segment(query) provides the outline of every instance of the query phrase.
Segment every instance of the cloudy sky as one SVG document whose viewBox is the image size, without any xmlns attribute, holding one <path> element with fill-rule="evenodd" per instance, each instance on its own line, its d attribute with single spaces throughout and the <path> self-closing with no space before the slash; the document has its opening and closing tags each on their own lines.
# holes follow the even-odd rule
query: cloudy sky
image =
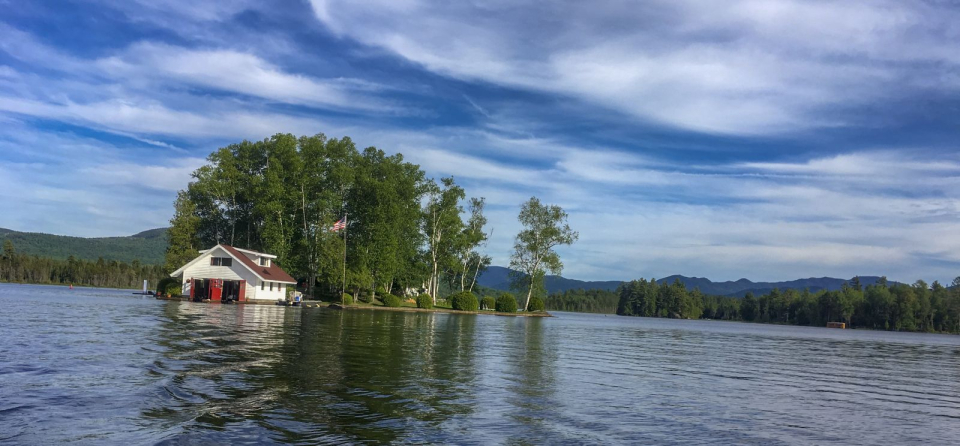
<svg viewBox="0 0 960 446">
<path fill-rule="evenodd" d="M 815 276 L 887 275 L 895 280 L 949 281 L 960 273 L 960 9 L 943 1 L 860 1 L 688 0 L 536 2 L 511 1 L 431 2 L 426 0 L 282 2 L 169 0 L 0 2 L 0 228 L 83 236 L 125 235 L 168 224 L 174 196 L 211 150 L 244 139 L 261 139 L 279 132 L 351 137 L 359 144 L 402 153 L 434 177 L 453 175 L 471 195 L 487 197 L 493 237 L 487 249 L 497 265 L 507 263 L 520 202 L 533 195 L 566 208 L 581 241 L 564 251 L 565 276 L 588 280 L 627 279 L 681 274 L 721 280 L 783 280 Z"/>
</svg>

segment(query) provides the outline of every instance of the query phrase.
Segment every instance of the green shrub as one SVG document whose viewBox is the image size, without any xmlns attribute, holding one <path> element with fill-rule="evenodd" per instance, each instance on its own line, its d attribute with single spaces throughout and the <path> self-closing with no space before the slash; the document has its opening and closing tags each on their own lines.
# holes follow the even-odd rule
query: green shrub
<svg viewBox="0 0 960 446">
<path fill-rule="evenodd" d="M 482 298 L 481 303 L 481 309 L 486 310 L 493 310 L 495 307 L 495 303 L 496 299 L 494 297 L 490 296 L 486 296 Z"/>
<path fill-rule="evenodd" d="M 516 313 L 518 306 L 517 302 L 515 298 L 512 294 L 508 293 L 503 293 L 496 299 L 495 308 L 497 312 L 512 313 Z"/>
<path fill-rule="evenodd" d="M 376 291 L 376 295 L 381 296 L 385 295 L 387 294 L 383 286 L 377 286 L 375 290 Z"/>
<path fill-rule="evenodd" d="M 453 295 L 448 298 L 451 302 L 451 306 L 454 310 L 467 311 L 479 311 L 479 303 L 477 297 L 472 292 L 464 291 Z"/>
<path fill-rule="evenodd" d="M 433 309 L 433 302 L 432 297 L 428 294 L 424 293 L 419 295 L 416 299 L 416 303 L 418 308 L 427 309 Z"/>
<path fill-rule="evenodd" d="M 365 303 L 371 303 L 372 299 L 371 294 L 368 292 L 361 291 L 358 295 L 358 300 Z"/>
<path fill-rule="evenodd" d="M 385 307 L 401 307 L 401 298 L 391 294 L 387 294 L 382 297 L 382 299 Z"/>
<path fill-rule="evenodd" d="M 528 307 L 528 311 L 533 312 L 540 312 L 545 311 L 545 306 L 543 300 L 533 295 L 530 299 Z"/>
<path fill-rule="evenodd" d="M 168 288 L 172 290 L 171 284 L 175 285 L 177 288 L 176 294 L 180 294 L 182 291 L 182 284 L 180 280 L 176 278 L 170 277 L 167 277 L 160 279 L 157 285 L 156 293 L 164 295 L 167 293 Z"/>
<path fill-rule="evenodd" d="M 353 303 L 353 296 L 347 293 L 343 293 L 342 296 L 342 304 L 347 305 L 352 305 Z"/>
<path fill-rule="evenodd" d="M 178 296 L 182 294 L 182 285 L 179 281 L 175 281 L 171 283 L 168 283 L 164 289 L 164 294 L 168 294 L 172 296 Z"/>
</svg>

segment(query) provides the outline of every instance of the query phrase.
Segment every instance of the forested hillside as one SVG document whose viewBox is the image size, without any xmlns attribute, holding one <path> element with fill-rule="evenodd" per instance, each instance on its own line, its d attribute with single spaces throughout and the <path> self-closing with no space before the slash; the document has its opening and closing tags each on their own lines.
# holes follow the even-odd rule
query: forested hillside
<svg viewBox="0 0 960 446">
<path fill-rule="evenodd" d="M 0 247 L 4 240 L 11 240 L 18 253 L 58 260 L 65 260 L 72 256 L 76 259 L 95 261 L 102 258 L 107 261 L 114 260 L 127 263 L 138 261 L 142 264 L 162 265 L 167 244 L 167 230 L 163 228 L 152 229 L 130 236 L 89 238 L 55 235 L 40 233 L 21 232 L 0 228 Z"/>
<path fill-rule="evenodd" d="M 29 255 L 18 252 L 12 240 L 6 239 L 0 244 L 3 248 L 0 252 L 0 282 L 87 286 L 140 289 L 143 280 L 148 280 L 150 288 L 154 288 L 165 274 L 159 264 L 147 265 L 135 260 L 129 263 L 105 259 L 85 260 L 70 256 L 66 259 L 54 259 Z"/>
</svg>

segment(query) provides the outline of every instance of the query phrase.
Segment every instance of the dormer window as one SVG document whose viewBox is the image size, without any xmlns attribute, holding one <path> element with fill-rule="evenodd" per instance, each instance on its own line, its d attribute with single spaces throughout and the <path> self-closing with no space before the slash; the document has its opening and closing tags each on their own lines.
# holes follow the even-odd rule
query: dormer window
<svg viewBox="0 0 960 446">
<path fill-rule="evenodd" d="M 271 266 L 270 265 L 270 260 L 269 258 L 261 257 L 260 256 L 259 261 L 260 266 L 267 267 Z"/>
</svg>

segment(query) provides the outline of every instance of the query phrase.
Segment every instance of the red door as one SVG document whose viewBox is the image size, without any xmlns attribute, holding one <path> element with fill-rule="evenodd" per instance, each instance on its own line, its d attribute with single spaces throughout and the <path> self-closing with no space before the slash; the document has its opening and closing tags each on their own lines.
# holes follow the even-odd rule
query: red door
<svg viewBox="0 0 960 446">
<path fill-rule="evenodd" d="M 190 279 L 189 284 L 190 282 L 190 301 L 194 300 L 195 295 L 195 291 L 197 283 L 197 279 Z"/>
<path fill-rule="evenodd" d="M 212 279 L 210 288 L 210 297 L 211 301 L 221 301 L 222 293 L 223 281 L 220 279 Z"/>
<path fill-rule="evenodd" d="M 239 288 L 238 301 L 246 301 L 245 293 L 246 281 L 244 280 L 240 280 L 239 283 Z"/>
</svg>

